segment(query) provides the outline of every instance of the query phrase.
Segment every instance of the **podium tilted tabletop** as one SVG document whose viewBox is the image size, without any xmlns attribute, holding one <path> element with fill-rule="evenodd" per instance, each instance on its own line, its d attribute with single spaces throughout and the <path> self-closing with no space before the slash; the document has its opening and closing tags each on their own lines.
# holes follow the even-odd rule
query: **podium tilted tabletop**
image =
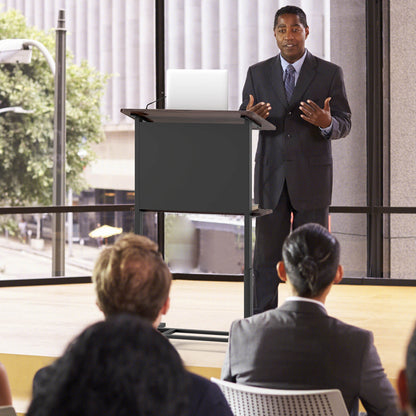
<svg viewBox="0 0 416 416">
<path fill-rule="evenodd" d="M 135 233 L 143 234 L 143 213 L 147 211 L 244 215 L 244 316 L 251 316 L 253 310 L 252 279 L 252 233 L 251 218 L 253 214 L 252 197 L 252 129 L 275 130 L 275 126 L 254 113 L 247 111 L 160 110 L 138 109 L 122 109 L 121 112 L 135 120 Z"/>
</svg>

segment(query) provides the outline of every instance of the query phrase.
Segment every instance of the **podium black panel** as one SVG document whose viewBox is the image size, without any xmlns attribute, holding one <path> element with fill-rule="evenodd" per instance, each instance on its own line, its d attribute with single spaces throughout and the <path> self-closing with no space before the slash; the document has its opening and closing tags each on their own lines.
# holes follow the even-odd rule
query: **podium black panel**
<svg viewBox="0 0 416 416">
<path fill-rule="evenodd" d="M 200 123 L 155 123 L 137 122 L 136 134 L 140 136 L 140 140 L 136 139 L 136 190 L 141 209 L 155 211 L 234 214 L 243 214 L 251 209 L 251 190 L 249 186 L 251 175 L 251 169 L 249 161 L 251 153 L 248 122 L 236 125 L 228 124 L 223 125 Z"/>
</svg>

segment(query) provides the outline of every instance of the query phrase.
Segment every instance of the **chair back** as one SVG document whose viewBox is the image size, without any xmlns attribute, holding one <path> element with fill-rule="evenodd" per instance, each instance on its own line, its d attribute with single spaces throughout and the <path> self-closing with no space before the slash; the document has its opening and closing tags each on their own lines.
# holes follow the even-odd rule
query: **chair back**
<svg viewBox="0 0 416 416">
<path fill-rule="evenodd" d="M 0 416 L 16 416 L 16 413 L 14 407 L 10 405 L 11 406 L 0 406 Z"/>
<path fill-rule="evenodd" d="M 341 393 L 338 389 L 322 390 L 283 390 L 262 388 L 238 384 L 212 378 L 210 380 L 219 386 L 227 400 L 235 416 L 341 416 L 349 416 Z"/>
</svg>

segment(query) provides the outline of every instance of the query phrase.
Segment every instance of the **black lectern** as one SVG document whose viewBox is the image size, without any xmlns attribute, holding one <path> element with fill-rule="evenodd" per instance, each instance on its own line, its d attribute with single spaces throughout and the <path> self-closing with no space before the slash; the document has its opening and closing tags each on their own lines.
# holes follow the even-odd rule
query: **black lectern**
<svg viewBox="0 0 416 416">
<path fill-rule="evenodd" d="M 252 199 L 252 129 L 274 130 L 275 126 L 254 113 L 246 111 L 157 110 L 133 109 L 121 109 L 123 113 L 135 120 L 135 231 L 141 235 L 143 228 L 143 215 L 144 211 L 226 214 L 235 214 L 244 215 L 244 316 L 251 316 L 253 311 L 252 280 L 252 233 L 251 218 L 253 214 Z"/>
</svg>

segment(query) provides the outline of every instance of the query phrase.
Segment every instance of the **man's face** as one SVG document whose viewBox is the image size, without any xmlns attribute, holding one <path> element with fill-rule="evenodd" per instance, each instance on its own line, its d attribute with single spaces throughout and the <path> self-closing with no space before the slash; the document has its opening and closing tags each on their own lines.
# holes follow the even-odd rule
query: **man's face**
<svg viewBox="0 0 416 416">
<path fill-rule="evenodd" d="M 305 49 L 305 41 L 309 33 L 309 28 L 303 26 L 296 14 L 284 14 L 278 17 L 277 24 L 274 30 L 274 35 L 276 39 L 279 50 L 280 49 L 282 57 L 289 63 L 294 63 L 303 56 Z"/>
</svg>

